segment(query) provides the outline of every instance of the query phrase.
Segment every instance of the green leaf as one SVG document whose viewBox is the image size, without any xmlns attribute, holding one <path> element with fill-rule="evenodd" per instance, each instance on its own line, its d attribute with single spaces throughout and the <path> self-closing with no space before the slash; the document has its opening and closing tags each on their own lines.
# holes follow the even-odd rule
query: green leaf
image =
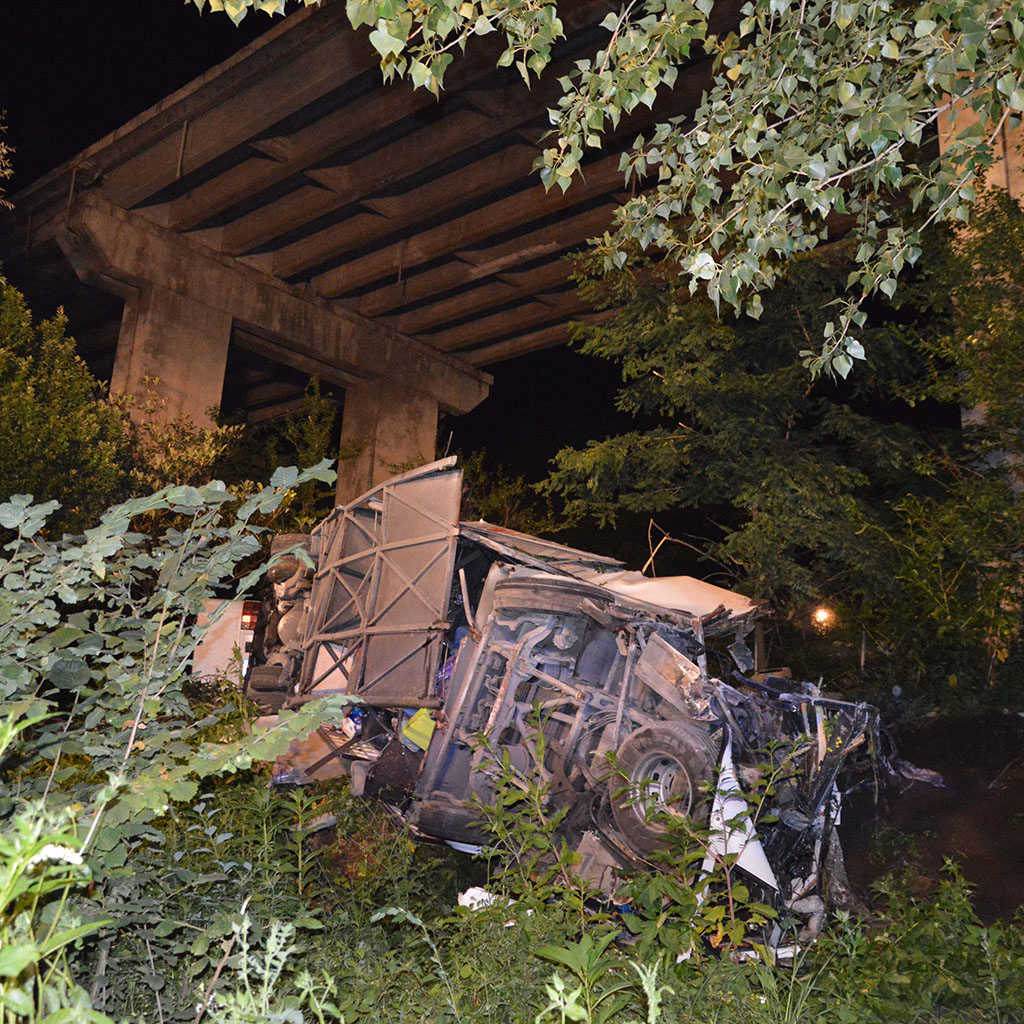
<svg viewBox="0 0 1024 1024">
<path fill-rule="evenodd" d="M 28 1019 L 33 1019 L 35 1007 L 32 999 L 28 992 L 21 988 L 13 989 L 0 990 L 0 1005 L 6 1006 L 17 1014 Z"/>
<path fill-rule="evenodd" d="M 400 54 L 406 45 L 404 40 L 391 34 L 388 23 L 381 19 L 374 30 L 370 32 L 369 37 L 371 43 L 381 56 L 386 58 Z M 271 486 L 282 486 L 277 478 L 280 474 L 282 480 L 287 474 L 287 470 L 277 470 L 271 480 Z M 296 467 L 289 467 L 288 469 L 298 475 Z"/>
<path fill-rule="evenodd" d="M 21 943 L 13 945 L 7 945 L 0 949 L 0 976 L 12 978 L 16 978 L 31 964 L 40 959 L 43 955 L 42 951 L 33 943 Z"/>
<path fill-rule="evenodd" d="M 83 925 L 79 925 L 75 928 L 68 928 L 49 937 L 39 948 L 40 955 L 47 956 L 61 947 L 67 945 L 110 925 L 115 923 L 110 919 L 102 921 L 90 921 Z"/>
<path fill-rule="evenodd" d="M 848 375 L 853 365 L 852 359 L 846 354 L 839 354 L 834 357 L 832 361 L 832 369 L 841 377 L 845 379 Z"/>
<path fill-rule="evenodd" d="M 430 69 L 419 60 L 415 60 L 410 64 L 409 74 L 414 86 L 418 88 L 422 88 L 428 84 L 432 77 Z"/>
</svg>

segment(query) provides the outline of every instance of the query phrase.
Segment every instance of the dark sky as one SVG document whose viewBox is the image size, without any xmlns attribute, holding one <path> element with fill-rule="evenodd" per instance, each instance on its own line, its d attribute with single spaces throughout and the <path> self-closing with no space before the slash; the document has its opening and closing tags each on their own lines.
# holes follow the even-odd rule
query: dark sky
<svg viewBox="0 0 1024 1024">
<path fill-rule="evenodd" d="M 237 29 L 223 14 L 199 14 L 193 3 L 180 0 L 6 0 L 0 32 L 0 109 L 6 109 L 7 140 L 14 148 L 15 177 L 8 188 L 9 196 L 226 58 L 280 20 L 251 12 Z M 619 378 L 613 366 L 561 349 L 525 356 L 493 368 L 496 379 L 491 398 L 471 414 L 442 424 L 442 443 L 453 430 L 455 446 L 467 450 L 485 448 L 495 460 L 533 480 L 543 477 L 548 459 L 565 444 L 581 444 L 625 426 L 622 418 L 613 416 L 612 399 Z"/>
<path fill-rule="evenodd" d="M 13 193 L 221 61 L 273 25 L 264 14 L 249 14 L 237 29 L 224 15 L 200 14 L 193 3 L 180 0 L 6 0 L 0 30 L 0 109 L 7 109 L 8 141 L 15 149 Z"/>
</svg>

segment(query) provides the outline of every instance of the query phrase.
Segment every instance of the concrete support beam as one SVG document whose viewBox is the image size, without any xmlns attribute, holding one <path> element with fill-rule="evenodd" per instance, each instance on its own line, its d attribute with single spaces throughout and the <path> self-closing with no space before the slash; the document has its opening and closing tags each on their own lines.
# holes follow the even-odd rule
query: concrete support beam
<svg viewBox="0 0 1024 1024">
<path fill-rule="evenodd" d="M 386 279 L 376 288 L 353 300 L 353 308 L 364 316 L 373 317 L 392 313 L 395 309 L 451 291 L 495 275 L 513 272 L 520 264 L 546 257 L 555 257 L 580 244 L 579 240 L 602 233 L 612 225 L 614 213 L 620 201 L 628 197 L 620 193 L 615 199 L 579 214 L 568 213 L 557 222 L 484 248 L 455 250 L 453 259 L 432 270 L 424 271 L 411 278 Z"/>
<path fill-rule="evenodd" d="M 337 499 L 338 504 L 349 502 L 401 470 L 433 460 L 436 441 L 438 403 L 424 394 L 393 382 L 377 379 L 356 384 L 345 390 L 341 442 L 342 457 L 338 466 Z M 345 451 L 355 449 L 354 457 L 344 458 Z"/>
<path fill-rule="evenodd" d="M 161 292 L 179 296 L 185 320 L 183 353 L 190 353 L 195 340 L 209 328 L 218 336 L 224 322 L 234 322 L 258 333 L 278 361 L 302 368 L 314 364 L 329 368 L 346 382 L 387 379 L 407 387 L 409 383 L 436 407 L 455 414 L 470 410 L 486 397 L 492 378 L 463 361 L 329 303 L 306 296 L 301 290 L 209 249 L 194 240 L 125 211 L 96 196 L 86 194 L 75 201 L 58 241 L 81 278 L 124 297 L 129 306 L 145 313 L 148 302 L 171 302 Z M 123 326 L 122 340 L 136 352 L 130 315 Z M 135 370 L 122 372 L 123 379 L 140 379 Z M 144 327 L 145 338 L 156 338 L 156 328 Z M 144 299 L 150 292 L 158 298 Z"/>
<path fill-rule="evenodd" d="M 211 412 L 215 412 L 221 401 L 232 320 L 231 315 L 159 286 L 153 285 L 140 289 L 126 301 L 111 383 L 111 391 L 157 401 L 154 409 L 145 411 L 148 418 L 167 423 L 186 416 L 202 426 L 213 425 Z"/>
</svg>

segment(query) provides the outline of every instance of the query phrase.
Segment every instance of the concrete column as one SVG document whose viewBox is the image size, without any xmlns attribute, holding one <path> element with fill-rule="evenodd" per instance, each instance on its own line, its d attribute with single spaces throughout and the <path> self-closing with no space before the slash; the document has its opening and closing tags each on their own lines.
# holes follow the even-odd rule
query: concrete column
<svg viewBox="0 0 1024 1024">
<path fill-rule="evenodd" d="M 142 403 L 155 398 L 159 405 L 150 418 L 166 423 L 186 416 L 199 425 L 209 426 L 214 423 L 209 411 L 220 406 L 233 316 L 229 313 L 206 305 L 151 283 L 138 289 L 136 298 L 126 299 L 111 382 L 111 391 L 132 395 Z"/>
<path fill-rule="evenodd" d="M 380 378 L 348 386 L 345 391 L 340 450 L 357 449 L 355 457 L 340 459 L 338 468 L 337 499 L 339 504 L 349 502 L 382 481 L 404 470 L 433 460 L 436 442 L 438 403 L 433 397 Z"/>
</svg>

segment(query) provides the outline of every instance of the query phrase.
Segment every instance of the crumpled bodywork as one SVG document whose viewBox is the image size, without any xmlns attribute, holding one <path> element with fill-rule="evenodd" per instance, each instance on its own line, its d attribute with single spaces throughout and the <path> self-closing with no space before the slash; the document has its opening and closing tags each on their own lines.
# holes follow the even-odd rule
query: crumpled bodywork
<svg viewBox="0 0 1024 1024">
<path fill-rule="evenodd" d="M 294 755 L 284 777 L 295 782 L 344 765 L 357 791 L 382 797 L 398 808 L 417 836 L 473 847 L 486 842 L 479 805 L 489 805 L 499 784 L 542 785 L 551 810 L 565 810 L 559 829 L 581 854 L 584 875 L 611 892 L 621 872 L 663 861 L 672 821 L 694 825 L 710 861 L 726 855 L 816 928 L 827 864 L 842 865 L 833 827 L 839 812 L 837 778 L 854 751 L 871 746 L 879 723 L 874 707 L 823 698 L 813 685 L 747 674 L 753 663 L 745 641 L 762 609 L 750 598 L 686 577 L 652 579 L 626 571 L 614 560 L 480 523 L 457 523 L 460 477 L 451 458 L 393 479 L 330 517 L 315 530 L 309 546 L 317 564 L 302 602 L 296 603 L 296 573 L 278 570 L 265 603 L 267 621 L 249 680 L 249 694 L 291 704 L 342 691 L 361 700 L 348 720 L 320 733 L 313 756 Z M 301 605 L 302 629 L 293 628 Z"/>
</svg>

